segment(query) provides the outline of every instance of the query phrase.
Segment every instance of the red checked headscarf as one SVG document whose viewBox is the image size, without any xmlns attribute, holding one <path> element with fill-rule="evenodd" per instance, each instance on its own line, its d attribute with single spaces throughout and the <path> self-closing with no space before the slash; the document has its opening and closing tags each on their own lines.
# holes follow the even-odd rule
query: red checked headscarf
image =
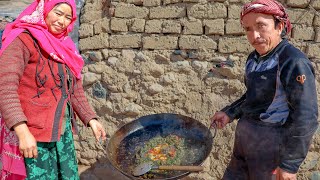
<svg viewBox="0 0 320 180">
<path fill-rule="evenodd" d="M 248 3 L 246 3 L 243 7 L 240 15 L 241 21 L 242 22 L 243 17 L 247 14 L 252 12 L 255 13 L 260 13 L 272 15 L 277 19 L 280 21 L 285 23 L 286 34 L 290 34 L 289 33 L 291 30 L 292 26 L 289 19 L 288 15 L 285 11 L 285 9 L 282 4 L 274 0 L 258 0 Z"/>
<path fill-rule="evenodd" d="M 2 39 L 3 43 L 0 52 L 0 56 L 4 50 L 19 34 L 26 30 L 30 32 L 34 38 L 38 40 L 40 47 L 50 55 L 52 59 L 58 62 L 66 64 L 78 79 L 81 77 L 81 72 L 84 62 L 77 50 L 74 43 L 68 35 L 68 33 L 72 31 L 76 18 L 76 6 L 74 0 L 35 0 L 32 4 L 25 9 L 17 18 L 15 21 L 7 25 L 4 32 Z M 72 20 L 70 24 L 63 33 L 56 35 L 49 32 L 46 24 L 45 19 L 48 14 L 58 3 L 66 3 L 70 5 L 72 9 Z"/>
</svg>

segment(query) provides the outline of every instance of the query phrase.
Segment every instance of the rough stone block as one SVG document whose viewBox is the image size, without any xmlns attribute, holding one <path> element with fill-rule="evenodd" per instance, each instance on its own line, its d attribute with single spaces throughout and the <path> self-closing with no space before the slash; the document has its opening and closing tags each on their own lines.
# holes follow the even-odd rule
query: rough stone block
<svg viewBox="0 0 320 180">
<path fill-rule="evenodd" d="M 94 34 L 104 33 L 109 32 L 111 32 L 110 27 L 110 19 L 108 18 L 102 18 L 104 19 L 99 19 L 99 20 L 95 22 L 94 27 Z"/>
<path fill-rule="evenodd" d="M 154 6 L 160 6 L 161 4 L 161 0 L 144 0 L 143 2 L 143 6 L 149 7 Z"/>
<path fill-rule="evenodd" d="M 187 11 L 188 17 L 199 18 L 199 19 L 203 18 L 207 18 L 208 17 L 207 6 L 208 5 L 198 4 L 194 4 L 196 5 L 189 6 L 187 9 Z"/>
<path fill-rule="evenodd" d="M 148 13 L 148 8 L 144 7 L 138 7 L 131 4 L 126 4 L 128 5 L 119 5 L 115 7 L 115 17 L 126 18 L 138 18 L 143 19 L 147 17 L 149 12 Z"/>
<path fill-rule="evenodd" d="M 109 39 L 109 37 L 107 33 L 101 33 L 101 34 L 86 38 L 80 39 L 79 42 L 79 47 L 80 51 L 87 50 L 100 49 L 109 47 L 108 37 Z"/>
<path fill-rule="evenodd" d="M 91 61 L 98 62 L 100 62 L 103 58 L 102 53 L 99 51 L 89 51 L 85 53 Z"/>
<path fill-rule="evenodd" d="M 231 4 L 233 5 L 228 6 L 228 18 L 231 19 L 239 19 L 240 17 L 240 15 L 242 7 L 243 6 L 239 5 Z"/>
<path fill-rule="evenodd" d="M 110 38 L 110 48 L 137 48 L 141 47 L 141 35 L 139 34 L 129 34 L 125 35 L 111 35 Z"/>
<path fill-rule="evenodd" d="M 184 3 L 191 3 L 189 2 L 194 3 L 199 3 L 204 1 L 202 0 L 183 0 Z"/>
<path fill-rule="evenodd" d="M 205 34 L 208 35 L 216 34 L 219 35 L 224 35 L 224 19 L 217 19 L 213 20 L 204 20 L 203 23 L 205 27 Z"/>
<path fill-rule="evenodd" d="M 287 0 L 286 6 L 287 5 L 290 7 L 301 8 L 305 8 L 309 5 L 310 1 L 311 0 L 297 0 L 299 1 L 295 0 Z"/>
<path fill-rule="evenodd" d="M 243 4 L 250 2 L 252 2 L 252 0 L 241 0 L 239 1 Z M 284 2 L 280 2 L 283 0 L 279 0 L 279 2 L 283 3 Z M 235 0 L 235 1 L 236 1 L 237 0 Z"/>
<path fill-rule="evenodd" d="M 208 2 L 226 2 L 228 0 L 208 0 Z"/>
<path fill-rule="evenodd" d="M 103 15 L 102 11 L 85 11 L 80 17 L 80 22 L 83 23 L 89 23 L 94 21 L 98 19 L 100 19 L 104 16 Z"/>
<path fill-rule="evenodd" d="M 130 4 L 139 5 L 143 5 L 144 1 L 145 0 L 126 0 L 125 2 Z"/>
<path fill-rule="evenodd" d="M 313 0 L 311 4 L 311 6 L 317 10 L 320 10 L 320 0 Z"/>
<path fill-rule="evenodd" d="M 79 37 L 81 38 L 85 38 L 91 36 L 93 36 L 93 25 L 88 23 L 82 23 L 79 28 Z"/>
<path fill-rule="evenodd" d="M 154 7 L 150 9 L 150 19 L 170 18 L 177 18 L 186 17 L 186 8 L 184 6 L 180 6 L 172 5 L 172 6 Z"/>
<path fill-rule="evenodd" d="M 109 55 L 109 49 L 101 49 L 101 53 L 102 53 L 104 59 L 108 59 Z"/>
<path fill-rule="evenodd" d="M 306 52 L 308 56 L 308 57 L 313 58 L 320 58 L 320 43 L 308 43 Z"/>
<path fill-rule="evenodd" d="M 302 25 L 294 25 L 292 31 L 292 38 L 293 38 L 297 40 L 314 40 L 315 35 L 315 31 L 313 27 Z"/>
<path fill-rule="evenodd" d="M 316 15 L 314 19 L 313 25 L 318 27 L 319 25 L 320 27 L 320 15 Z"/>
<path fill-rule="evenodd" d="M 212 39 L 206 36 L 196 36 L 188 35 L 184 35 L 179 38 L 179 48 L 182 49 L 198 49 L 202 48 L 211 49 L 216 49 L 217 47 L 217 43 Z"/>
<path fill-rule="evenodd" d="M 163 0 L 163 4 L 165 5 L 177 3 L 182 2 L 182 0 Z"/>
<path fill-rule="evenodd" d="M 310 26 L 312 25 L 314 17 L 314 12 L 302 9 L 287 9 L 287 12 L 289 16 L 291 23 L 298 24 L 304 24 Z"/>
<path fill-rule="evenodd" d="M 241 37 L 231 38 L 226 37 L 224 38 L 220 38 L 219 40 L 218 49 L 220 53 L 248 53 L 252 51 L 253 49 L 245 37 Z"/>
<path fill-rule="evenodd" d="M 178 37 L 174 36 L 166 36 L 154 35 L 150 35 L 152 36 L 144 37 L 143 38 L 143 49 L 176 49 L 178 44 Z"/>
<path fill-rule="evenodd" d="M 203 34 L 203 29 L 202 22 L 200 20 L 196 20 L 194 21 L 184 21 L 182 22 L 183 28 L 183 34 Z"/>
<path fill-rule="evenodd" d="M 188 7 L 187 9 L 187 13 L 189 17 L 192 17 L 200 19 L 203 18 L 213 18 L 211 19 L 222 18 L 227 17 L 227 9 L 225 5 L 221 3 L 216 3 L 212 4 L 196 4 Z"/>
<path fill-rule="evenodd" d="M 237 35 L 244 35 L 245 33 L 242 27 L 239 19 L 228 19 L 226 23 L 226 34 Z"/>
<path fill-rule="evenodd" d="M 215 3 L 213 4 L 209 4 L 208 9 L 208 18 L 214 18 L 212 19 L 221 18 L 226 18 L 227 16 L 227 7 L 222 3 Z"/>
<path fill-rule="evenodd" d="M 127 32 L 128 30 L 128 26 L 127 24 L 128 20 L 126 19 L 116 18 L 112 18 L 110 23 L 111 25 L 111 27 L 110 27 L 112 31 L 121 32 Z"/>
<path fill-rule="evenodd" d="M 320 41 L 320 27 L 317 27 L 315 30 L 315 42 L 319 43 Z"/>
<path fill-rule="evenodd" d="M 147 22 L 146 20 L 145 32 L 148 33 L 161 33 L 162 31 L 162 21 L 160 20 L 148 20 Z"/>
<path fill-rule="evenodd" d="M 145 22 L 145 20 L 143 19 L 134 19 L 131 21 L 131 25 L 129 27 L 129 31 L 136 32 L 144 32 Z"/>
<path fill-rule="evenodd" d="M 164 22 L 163 20 L 162 27 L 162 32 L 165 33 L 171 33 L 180 34 L 181 32 L 181 26 L 180 21 L 174 20 L 165 20 Z"/>
</svg>

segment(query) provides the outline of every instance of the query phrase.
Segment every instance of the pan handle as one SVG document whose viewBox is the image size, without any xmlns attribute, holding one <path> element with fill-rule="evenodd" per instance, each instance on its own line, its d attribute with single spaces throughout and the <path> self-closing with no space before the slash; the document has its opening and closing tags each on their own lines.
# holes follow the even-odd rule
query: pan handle
<svg viewBox="0 0 320 180">
<path fill-rule="evenodd" d="M 213 137 L 214 139 L 217 133 L 217 126 L 216 122 L 213 122 L 211 125 L 210 123 L 209 130 L 213 135 Z"/>
<path fill-rule="evenodd" d="M 169 166 L 162 165 L 157 167 L 159 168 L 157 169 L 162 170 L 171 170 L 186 171 L 196 172 L 203 171 L 204 167 L 200 166 L 179 166 L 175 165 Z"/>
</svg>

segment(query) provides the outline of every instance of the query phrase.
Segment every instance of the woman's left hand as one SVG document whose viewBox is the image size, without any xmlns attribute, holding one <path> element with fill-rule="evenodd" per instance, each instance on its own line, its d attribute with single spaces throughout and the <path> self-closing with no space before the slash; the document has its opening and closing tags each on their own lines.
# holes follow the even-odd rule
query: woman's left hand
<svg viewBox="0 0 320 180">
<path fill-rule="evenodd" d="M 89 121 L 89 124 L 92 130 L 97 141 L 104 140 L 106 140 L 106 133 L 101 123 L 94 119 L 93 119 Z"/>
</svg>

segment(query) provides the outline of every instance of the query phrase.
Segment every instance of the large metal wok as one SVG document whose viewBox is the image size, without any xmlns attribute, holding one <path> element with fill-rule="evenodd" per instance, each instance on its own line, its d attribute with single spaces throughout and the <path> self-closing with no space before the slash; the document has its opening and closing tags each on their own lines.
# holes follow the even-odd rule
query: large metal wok
<svg viewBox="0 0 320 180">
<path fill-rule="evenodd" d="M 107 150 L 108 159 L 113 166 L 122 173 L 132 179 L 139 179 L 132 175 L 132 170 L 138 165 L 136 161 L 136 154 L 138 149 L 144 146 L 144 143 L 154 137 L 159 136 L 165 137 L 172 134 L 177 135 L 186 140 L 184 144 L 186 151 L 181 165 L 201 165 L 205 159 L 209 156 L 212 148 L 213 140 L 214 135 L 211 132 L 205 125 L 194 119 L 183 115 L 163 113 L 164 114 L 156 114 L 144 116 L 126 124 L 116 131 L 114 135 L 110 139 L 108 143 Z M 180 178 L 189 174 L 191 172 L 179 171 L 169 171 L 164 173 L 157 173 L 153 179 L 165 179 L 167 180 Z"/>
</svg>

